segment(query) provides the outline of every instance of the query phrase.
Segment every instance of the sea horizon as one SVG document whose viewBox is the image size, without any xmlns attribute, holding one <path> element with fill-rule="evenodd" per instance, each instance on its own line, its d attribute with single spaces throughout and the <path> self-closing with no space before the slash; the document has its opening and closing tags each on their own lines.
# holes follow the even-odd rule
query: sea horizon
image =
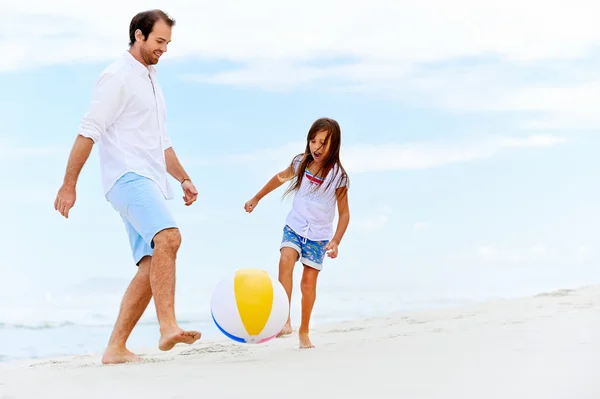
<svg viewBox="0 0 600 399">
<path fill-rule="evenodd" d="M 101 353 L 106 345 L 116 318 L 122 292 L 86 294 L 81 292 L 76 294 L 51 295 L 47 293 L 37 298 L 22 299 L 20 303 L 0 300 L 0 340 L 3 344 L 0 353 L 0 362 L 4 362 Z M 438 294 L 420 289 L 393 290 L 380 288 L 358 289 L 342 285 L 338 286 L 325 284 L 319 290 L 311 324 L 312 328 L 328 324 L 383 316 L 400 312 L 412 312 L 465 305 L 472 303 L 534 295 L 543 292 L 580 286 L 586 284 L 552 284 L 520 290 L 507 286 L 503 289 L 460 294 L 460 290 Z M 203 340 L 226 339 L 210 318 L 210 290 L 205 289 L 202 295 L 195 296 L 188 291 L 177 294 L 176 313 L 181 327 L 185 329 L 198 329 L 203 333 Z M 128 345 L 131 350 L 156 346 L 159 336 L 158 325 L 152 300 L 131 336 Z M 300 294 L 295 286 L 292 301 L 292 320 L 294 329 L 298 328 L 300 311 Z M 107 288 L 112 281 L 112 289 L 126 284 L 124 280 L 91 279 L 88 283 L 101 282 Z"/>
</svg>

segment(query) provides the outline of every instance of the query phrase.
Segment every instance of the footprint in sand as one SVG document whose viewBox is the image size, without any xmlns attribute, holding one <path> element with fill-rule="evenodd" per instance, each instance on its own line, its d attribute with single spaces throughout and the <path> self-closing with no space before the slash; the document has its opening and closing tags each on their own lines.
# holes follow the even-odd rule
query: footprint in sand
<svg viewBox="0 0 600 399">
<path fill-rule="evenodd" d="M 237 354 L 246 353 L 247 349 L 236 346 L 230 346 L 222 345 L 216 344 L 218 345 L 213 345 L 205 347 L 189 349 L 181 352 L 180 355 L 183 356 L 197 355 L 209 353 L 222 353 Z"/>
<path fill-rule="evenodd" d="M 405 318 L 407 324 L 424 324 L 428 322 L 429 321 L 423 320 L 419 320 L 411 318 Z"/>
<path fill-rule="evenodd" d="M 66 362 L 64 361 L 52 360 L 48 360 L 43 362 L 35 363 L 28 366 L 31 368 L 45 366 L 50 366 L 60 364 L 66 364 Z"/>
<path fill-rule="evenodd" d="M 409 333 L 398 333 L 400 334 L 396 334 L 390 335 L 388 337 L 389 339 L 393 339 L 405 337 L 409 337 L 413 335 Z"/>
<path fill-rule="evenodd" d="M 461 314 L 457 316 L 452 319 L 456 319 L 455 320 L 469 318 L 476 316 L 476 314 Z"/>
<path fill-rule="evenodd" d="M 348 327 L 350 328 L 345 328 L 335 329 L 327 331 L 329 333 L 345 333 L 359 331 L 363 331 L 366 329 L 363 327 Z"/>
<path fill-rule="evenodd" d="M 558 297 L 567 296 L 575 290 L 569 289 L 561 289 L 554 291 L 537 294 L 536 297 Z"/>
</svg>

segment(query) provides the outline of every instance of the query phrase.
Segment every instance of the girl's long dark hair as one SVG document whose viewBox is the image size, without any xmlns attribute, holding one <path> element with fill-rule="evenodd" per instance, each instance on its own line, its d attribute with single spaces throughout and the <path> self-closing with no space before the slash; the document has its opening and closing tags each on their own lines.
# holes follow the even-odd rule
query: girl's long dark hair
<svg viewBox="0 0 600 399">
<path fill-rule="evenodd" d="M 293 160 L 291 164 L 292 170 L 296 160 L 300 159 L 298 168 L 288 188 L 285 192 L 283 196 L 284 197 L 291 193 L 299 190 L 301 186 L 305 170 L 314 160 L 310 148 L 310 142 L 319 132 L 323 131 L 327 132 L 324 145 L 330 143 L 329 151 L 326 160 L 314 175 L 326 178 L 329 172 L 337 166 L 336 172 L 341 174 L 341 178 L 349 185 L 348 176 L 340 160 L 341 136 L 341 130 L 338 122 L 330 118 L 321 118 L 316 120 L 308 131 L 305 150 L 303 154 L 298 154 Z M 337 180 L 335 179 L 330 179 L 328 186 Z"/>
</svg>

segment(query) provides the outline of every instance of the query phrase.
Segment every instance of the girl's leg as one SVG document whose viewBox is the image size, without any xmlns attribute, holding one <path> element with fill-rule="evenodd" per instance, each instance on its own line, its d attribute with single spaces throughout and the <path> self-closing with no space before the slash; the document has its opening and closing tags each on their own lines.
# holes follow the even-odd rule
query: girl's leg
<svg viewBox="0 0 600 399">
<path fill-rule="evenodd" d="M 316 291 L 317 279 L 320 271 L 310 266 L 304 265 L 303 275 L 301 280 L 302 304 L 302 310 L 301 323 L 299 331 L 300 348 L 314 348 L 309 338 L 309 328 L 310 320 L 316 297 Z"/>
<path fill-rule="evenodd" d="M 298 253 L 295 249 L 288 247 L 282 247 L 281 252 L 279 266 L 279 281 L 283 286 L 287 294 L 289 305 L 291 309 L 291 300 L 293 284 L 293 271 L 295 263 L 298 258 Z M 292 333 L 291 320 L 290 314 L 288 312 L 288 319 L 283 329 L 277 336 L 288 335 Z"/>
</svg>

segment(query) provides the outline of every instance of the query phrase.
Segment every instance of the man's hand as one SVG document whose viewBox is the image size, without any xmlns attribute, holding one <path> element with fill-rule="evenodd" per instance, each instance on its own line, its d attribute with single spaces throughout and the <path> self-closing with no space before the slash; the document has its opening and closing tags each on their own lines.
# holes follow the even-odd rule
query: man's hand
<svg viewBox="0 0 600 399">
<path fill-rule="evenodd" d="M 55 210 L 59 211 L 65 218 L 68 218 L 70 209 L 73 207 L 76 201 L 76 190 L 75 185 L 69 184 L 63 184 L 59 190 L 56 197 L 54 205 Z"/>
<path fill-rule="evenodd" d="M 337 257 L 338 253 L 338 245 L 337 241 L 333 240 L 327 244 L 326 249 L 328 257 L 332 258 L 333 259 Z"/>
<path fill-rule="evenodd" d="M 192 203 L 196 201 L 198 196 L 198 192 L 193 183 L 189 180 L 185 180 L 181 185 L 184 193 L 183 199 L 185 203 L 186 206 L 190 206 Z"/>
<path fill-rule="evenodd" d="M 78 177 L 89 156 L 94 144 L 93 140 L 78 134 L 71 150 L 68 161 L 62 185 L 57 194 L 54 204 L 54 208 L 62 214 L 66 218 L 68 218 L 70 209 L 73 207 L 76 201 L 76 186 Z"/>
</svg>

